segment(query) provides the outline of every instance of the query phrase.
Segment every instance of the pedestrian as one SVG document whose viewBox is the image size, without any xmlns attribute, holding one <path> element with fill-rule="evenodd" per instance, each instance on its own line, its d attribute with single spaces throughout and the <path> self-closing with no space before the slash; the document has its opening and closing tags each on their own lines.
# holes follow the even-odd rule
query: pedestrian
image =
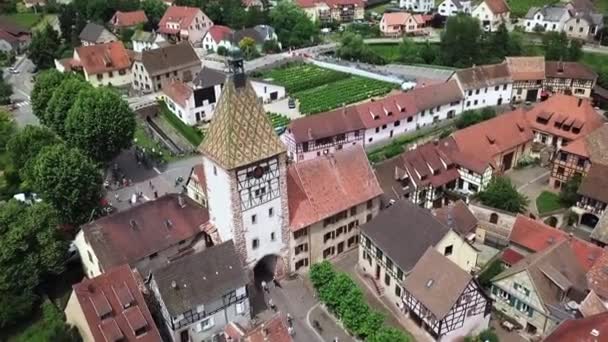
<svg viewBox="0 0 608 342">
<path fill-rule="evenodd" d="M 290 336 L 294 336 L 295 334 L 295 332 L 293 326 L 289 326 L 288 329 L 288 333 Z"/>
<path fill-rule="evenodd" d="M 149 187 L 152 189 L 154 189 L 154 187 L 151 180 L 150 182 L 149 180 Z"/>
<path fill-rule="evenodd" d="M 278 280 L 279 279 L 275 279 L 277 278 L 273 276 L 273 282 L 275 286 L 276 287 L 281 288 L 281 286 Z"/>
<path fill-rule="evenodd" d="M 119 202 L 120 202 L 120 197 L 118 193 L 114 193 L 116 194 L 114 196 L 116 201 Z"/>
<path fill-rule="evenodd" d="M 287 314 L 287 318 L 288 324 L 291 328 L 293 324 L 293 319 L 291 315 L 288 312 Z"/>
<path fill-rule="evenodd" d="M 263 290 L 267 293 L 269 293 L 269 291 L 266 281 L 262 280 L 261 282 L 261 286 Z"/>
<path fill-rule="evenodd" d="M 276 312 L 277 311 L 276 306 L 273 302 L 272 298 L 271 298 L 268 300 L 268 304 L 271 309 Z"/>
</svg>

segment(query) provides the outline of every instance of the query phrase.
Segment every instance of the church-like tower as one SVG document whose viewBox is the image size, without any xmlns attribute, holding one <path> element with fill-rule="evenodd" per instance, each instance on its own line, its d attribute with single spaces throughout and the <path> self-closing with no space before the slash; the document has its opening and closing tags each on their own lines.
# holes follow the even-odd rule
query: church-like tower
<svg viewBox="0 0 608 342">
<path fill-rule="evenodd" d="M 245 264 L 252 269 L 263 259 L 269 264 L 264 267 L 274 269 L 275 262 L 277 275 L 285 274 L 288 254 L 288 228 L 289 220 L 286 177 L 287 172 L 286 149 L 275 132 L 254 90 L 247 80 L 244 72 L 242 59 L 235 58 L 230 60 L 231 75 L 224 86 L 211 123 L 204 141 L 198 149 L 202 153 L 211 223 L 216 227 L 222 241 L 232 239 Z"/>
</svg>

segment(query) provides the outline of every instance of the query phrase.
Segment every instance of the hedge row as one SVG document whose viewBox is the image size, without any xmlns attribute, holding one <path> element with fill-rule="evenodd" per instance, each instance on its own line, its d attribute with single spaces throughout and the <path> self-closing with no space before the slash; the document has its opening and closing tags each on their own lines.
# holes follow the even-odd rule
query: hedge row
<svg viewBox="0 0 608 342">
<path fill-rule="evenodd" d="M 349 332 L 357 337 L 369 342 L 409 342 L 413 339 L 407 334 L 402 331 L 388 326 L 383 323 L 384 318 L 380 313 L 369 308 L 364 299 L 362 291 L 348 275 L 344 273 L 335 271 L 329 262 L 325 261 L 311 265 L 310 278 L 313 285 L 318 293 L 319 298 L 336 317 L 341 320 L 344 325 Z"/>
</svg>

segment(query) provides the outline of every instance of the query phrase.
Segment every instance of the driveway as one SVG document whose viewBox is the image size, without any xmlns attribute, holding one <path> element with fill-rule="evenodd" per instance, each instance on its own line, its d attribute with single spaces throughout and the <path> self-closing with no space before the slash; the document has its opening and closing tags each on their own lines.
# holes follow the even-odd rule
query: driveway
<svg viewBox="0 0 608 342">
<path fill-rule="evenodd" d="M 526 196 L 529 200 L 528 210 L 538 216 L 538 211 L 536 205 L 536 199 L 543 191 L 552 190 L 548 185 L 550 172 L 548 169 L 538 166 L 533 166 L 525 168 L 511 171 L 506 174 L 511 180 L 518 192 Z"/>
<path fill-rule="evenodd" d="M 10 97 L 17 106 L 16 110 L 12 112 L 18 126 L 23 127 L 27 125 L 39 125 L 39 120 L 32 112 L 30 95 L 33 88 L 32 75 L 31 71 L 34 69 L 34 64 L 28 59 L 24 57 L 18 57 L 18 59 L 14 66 L 19 72 L 18 74 L 12 74 L 5 70 L 5 78 L 8 84 L 12 85 L 13 91 L 13 95 Z"/>
<path fill-rule="evenodd" d="M 299 103 L 300 102 L 296 101 L 296 108 L 290 109 L 288 105 L 289 97 L 266 104 L 264 104 L 264 108 L 266 112 L 270 112 L 275 113 L 282 114 L 286 116 L 292 120 L 299 118 L 303 116 L 299 111 Z"/>
</svg>

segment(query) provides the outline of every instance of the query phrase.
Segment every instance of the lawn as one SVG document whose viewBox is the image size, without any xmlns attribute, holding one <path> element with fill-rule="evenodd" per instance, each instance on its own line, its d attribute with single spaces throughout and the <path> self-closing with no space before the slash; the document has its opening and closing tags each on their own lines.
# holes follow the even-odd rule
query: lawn
<svg viewBox="0 0 608 342">
<path fill-rule="evenodd" d="M 608 55 L 604 54 L 596 53 L 585 52 L 581 60 L 582 63 L 587 65 L 592 68 L 595 72 L 599 72 L 604 68 L 608 67 Z"/>
<path fill-rule="evenodd" d="M 285 87 L 288 93 L 292 93 L 309 89 L 350 77 L 350 75 L 348 74 L 335 71 L 318 67 L 312 64 L 300 63 L 295 64 L 289 64 L 285 66 L 262 73 L 262 78 L 267 79 L 272 79 L 272 81 Z"/>
<path fill-rule="evenodd" d="M 178 131 L 195 147 L 199 146 L 202 141 L 204 137 L 203 132 L 198 129 L 198 128 L 186 125 L 176 116 L 167 109 L 164 103 L 161 106 L 161 114 L 167 121 L 170 124 Z"/>
<path fill-rule="evenodd" d="M 511 15 L 514 17 L 524 17 L 529 9 L 529 8 L 534 7 L 541 7 L 545 5 L 560 2 L 557 0 L 509 0 L 508 3 L 511 9 Z"/>
<path fill-rule="evenodd" d="M 544 191 L 536 198 L 536 204 L 538 212 L 541 215 L 545 213 L 554 211 L 565 207 L 560 203 L 559 195 L 548 191 Z"/>
<path fill-rule="evenodd" d="M 284 115 L 276 113 L 268 112 L 267 114 L 270 120 L 273 127 L 274 128 L 279 128 L 287 126 L 290 122 L 291 120 L 287 117 Z"/>
<path fill-rule="evenodd" d="M 154 140 L 146 133 L 144 129 L 143 124 L 138 122 L 134 134 L 134 144 L 141 148 L 145 148 L 148 152 L 154 150 L 162 153 L 162 157 L 163 161 L 168 162 L 175 160 L 176 158 L 163 144 L 158 142 Z"/>
<path fill-rule="evenodd" d="M 399 44 L 393 44 L 368 44 L 368 46 L 372 51 L 376 53 L 382 57 L 388 62 L 396 62 L 399 58 Z"/>
<path fill-rule="evenodd" d="M 608 0 L 597 0 L 596 2 L 595 0 L 595 5 L 598 11 L 604 15 L 605 17 L 608 13 Z"/>
<path fill-rule="evenodd" d="M 397 86 L 389 83 L 366 78 L 353 76 L 353 77 L 330 83 L 293 94 L 300 102 L 300 112 L 307 115 L 331 110 L 341 106 L 365 100 L 375 96 L 385 95 Z"/>
<path fill-rule="evenodd" d="M 28 13 L 15 13 L 5 16 L 4 18 L 0 18 L 2 21 L 5 17 L 10 21 L 20 26 L 27 28 L 32 28 L 41 20 L 43 16 L 42 14 Z"/>
</svg>

